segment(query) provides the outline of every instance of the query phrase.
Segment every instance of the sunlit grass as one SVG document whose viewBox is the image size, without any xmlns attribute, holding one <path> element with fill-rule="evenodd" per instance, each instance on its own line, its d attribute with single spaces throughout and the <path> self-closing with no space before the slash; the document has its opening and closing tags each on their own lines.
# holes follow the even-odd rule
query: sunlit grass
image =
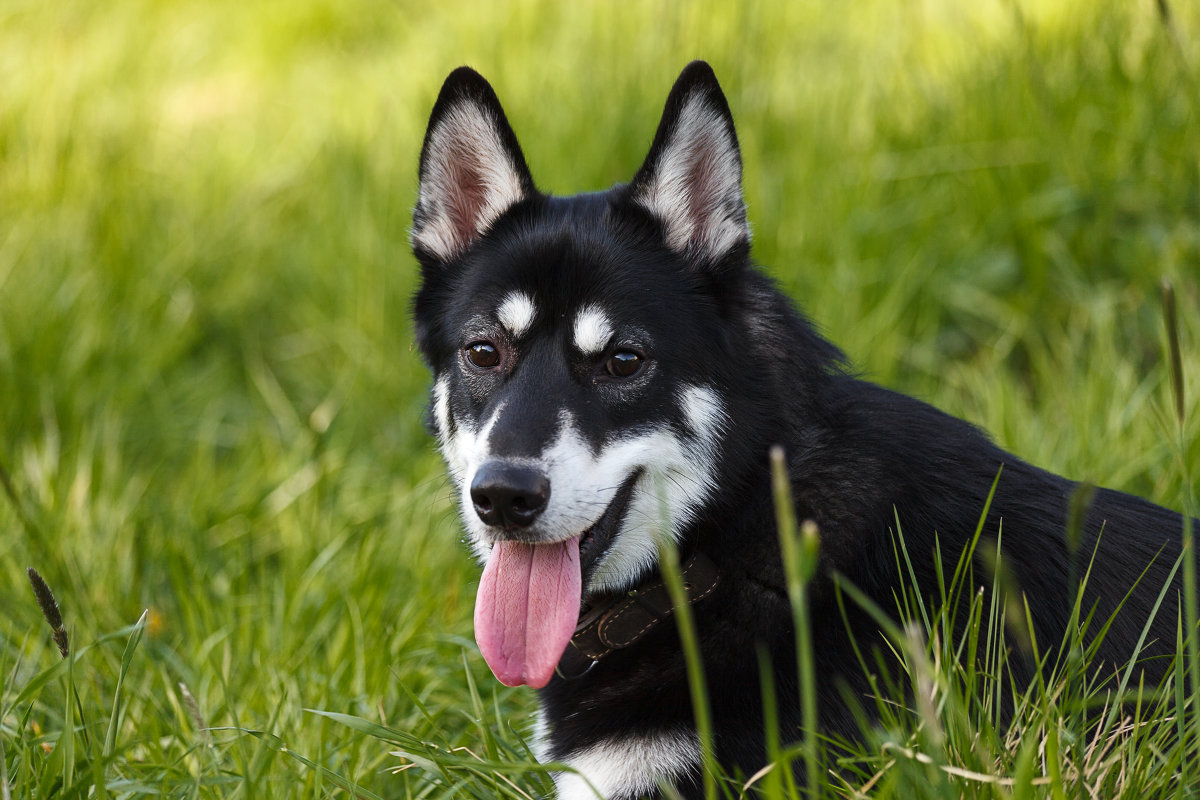
<svg viewBox="0 0 1200 800">
<path fill-rule="evenodd" d="M 1178 427 L 1166 372 L 1158 290 L 1163 275 L 1176 285 L 1186 398 L 1200 398 L 1200 150 L 1200 18 L 1191 4 L 1173 3 L 1173 36 L 1152 3 L 681 3 L 607 3 L 195 2 L 14 0 L 0 7 L 0 460 L 8 479 L 0 509 L 0 771 L 15 797 L 42 797 L 65 778 L 118 793 L 323 797 L 352 784 L 389 798 L 418 792 L 428 777 L 415 767 L 394 775 L 394 746 L 305 709 L 347 714 L 453 750 L 518 761 L 533 697 L 496 686 L 469 642 L 476 569 L 467 561 L 447 484 L 422 422 L 428 377 L 412 347 L 407 308 L 415 271 L 406 243 L 420 137 L 443 76 L 467 62 L 493 80 L 541 186 L 558 192 L 603 188 L 631 176 L 645 153 L 670 83 L 691 58 L 711 60 L 737 117 L 757 256 L 869 376 L 965 416 L 1029 461 L 1181 508 L 1200 470 L 1200 414 Z M 69 679 L 25 578 L 33 565 L 55 590 L 74 652 Z M 895 751 L 895 765 L 873 785 L 898 797 L 934 768 Z M 1014 750 L 1011 762 L 945 761 L 987 773 L 1036 762 Z M 136 648 L 124 659 L 134 625 L 148 608 Z"/>
</svg>

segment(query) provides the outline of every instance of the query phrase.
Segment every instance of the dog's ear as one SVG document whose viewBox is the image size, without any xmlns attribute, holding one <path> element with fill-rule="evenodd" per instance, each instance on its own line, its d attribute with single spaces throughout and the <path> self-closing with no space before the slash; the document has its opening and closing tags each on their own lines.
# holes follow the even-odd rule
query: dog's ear
<svg viewBox="0 0 1200 800">
<path fill-rule="evenodd" d="M 750 236 L 741 184 L 742 168 L 740 153 L 731 112 L 712 69 L 706 62 L 694 61 L 684 69 L 668 96 L 663 116 L 645 162 L 632 181 L 633 199 L 662 222 L 668 247 L 685 254 L 715 261 L 738 245 L 748 245 Z"/>
<path fill-rule="evenodd" d="M 441 261 L 452 259 L 480 237 L 507 209 L 536 191 L 520 148 L 493 89 L 483 77 L 469 67 L 460 67 L 447 76 L 431 114 L 420 159 L 418 200 L 413 215 L 411 238 L 414 251 Z"/>
</svg>

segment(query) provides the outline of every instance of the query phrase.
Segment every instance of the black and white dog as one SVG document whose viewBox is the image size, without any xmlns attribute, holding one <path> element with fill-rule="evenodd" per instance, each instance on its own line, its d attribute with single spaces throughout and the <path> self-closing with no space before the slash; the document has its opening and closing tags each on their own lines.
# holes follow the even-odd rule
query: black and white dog
<svg viewBox="0 0 1200 800">
<path fill-rule="evenodd" d="M 1029 603 L 1038 643 L 1062 642 L 1069 617 L 1067 511 L 1074 484 L 1002 452 L 973 426 L 849 374 L 843 358 L 753 264 L 741 184 L 741 159 L 730 110 L 710 66 L 696 61 L 675 82 L 647 157 L 630 183 L 598 193 L 556 198 L 536 190 L 517 140 L 490 85 L 468 67 L 450 73 L 434 106 L 423 146 L 411 241 L 422 271 L 414 306 L 418 344 L 433 373 L 432 424 L 461 501 L 462 515 L 483 570 L 475 612 L 476 641 L 499 681 L 541 688 L 543 757 L 570 764 L 607 799 L 652 796 L 662 780 L 693 798 L 700 787 L 699 748 L 677 629 L 659 576 L 656 536 L 668 535 L 678 547 L 695 618 L 712 708 L 717 759 L 748 776 L 766 761 L 757 649 L 773 659 L 781 729 L 793 737 L 799 729 L 794 637 L 770 493 L 768 450 L 777 443 L 785 449 L 797 516 L 820 526 L 821 568 L 813 596 L 820 724 L 825 731 L 853 737 L 858 728 L 844 698 L 869 689 L 850 641 L 866 649 L 880 634 L 864 612 L 837 610 L 830 575 L 838 571 L 885 607 L 893 608 L 899 583 L 893 537 L 898 521 L 923 591 L 935 586 L 934 548 L 953 565 L 975 531 L 994 479 L 1001 472 L 984 533 L 1002 541 L 1002 555 Z M 1076 566 L 1089 568 L 1083 606 L 1102 622 L 1120 608 L 1098 651 L 1103 662 L 1127 662 L 1181 551 L 1182 517 L 1130 495 L 1099 489 L 1088 511 Z M 1147 679 L 1158 680 L 1176 637 L 1177 593 L 1169 590 L 1141 654 Z M 578 774 L 557 776 L 559 798 L 595 797 Z"/>
</svg>

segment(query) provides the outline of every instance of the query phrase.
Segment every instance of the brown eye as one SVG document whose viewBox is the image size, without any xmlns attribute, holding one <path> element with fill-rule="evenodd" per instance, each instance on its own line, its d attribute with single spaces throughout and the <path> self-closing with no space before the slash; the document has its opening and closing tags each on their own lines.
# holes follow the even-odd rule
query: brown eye
<svg viewBox="0 0 1200 800">
<path fill-rule="evenodd" d="M 641 369 L 643 362 L 643 357 L 637 352 L 627 351 L 618 351 L 609 357 L 605 364 L 606 371 L 615 378 L 628 378 L 637 374 Z"/>
<path fill-rule="evenodd" d="M 491 342 L 479 341 L 469 344 L 465 349 L 466 357 L 471 364 L 482 369 L 489 369 L 497 367 L 501 360 L 499 351 Z"/>
</svg>

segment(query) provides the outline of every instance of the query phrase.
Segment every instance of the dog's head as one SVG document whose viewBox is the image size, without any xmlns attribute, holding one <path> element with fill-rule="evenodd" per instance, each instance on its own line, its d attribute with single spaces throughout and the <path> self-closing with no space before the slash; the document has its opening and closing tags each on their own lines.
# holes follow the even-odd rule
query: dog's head
<svg viewBox="0 0 1200 800">
<path fill-rule="evenodd" d="M 419 193 L 411 239 L 422 270 L 422 283 L 414 305 L 418 343 L 434 374 L 432 423 L 460 497 L 462 513 L 476 553 L 486 564 L 476 609 L 477 640 L 500 680 L 542 686 L 549 680 L 577 620 L 581 594 L 627 589 L 641 581 L 657 562 L 657 536 L 665 534 L 680 542 L 713 492 L 725 446 L 727 388 L 737 380 L 738 349 L 727 333 L 730 276 L 748 267 L 749 236 L 741 187 L 741 160 L 729 108 L 710 67 L 700 61 L 686 67 L 671 91 L 649 154 L 631 182 L 603 193 L 560 198 L 538 193 L 511 127 L 490 85 L 474 71 L 461 67 L 448 77 L 433 109 L 421 156 Z"/>
</svg>

